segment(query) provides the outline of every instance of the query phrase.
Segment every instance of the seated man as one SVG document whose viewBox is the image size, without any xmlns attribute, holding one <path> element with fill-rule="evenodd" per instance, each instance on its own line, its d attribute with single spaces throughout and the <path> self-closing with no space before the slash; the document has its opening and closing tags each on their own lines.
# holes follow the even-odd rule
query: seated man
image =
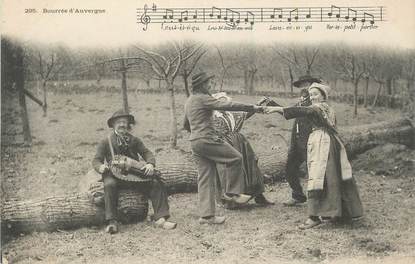
<svg viewBox="0 0 415 264">
<path fill-rule="evenodd" d="M 155 158 L 152 152 L 146 148 L 142 141 L 129 133 L 132 124 L 135 124 L 134 116 L 121 110 L 119 110 L 112 115 L 107 122 L 108 126 L 114 131 L 106 138 L 99 143 L 96 154 L 92 162 L 94 169 L 103 176 L 104 187 L 105 219 L 107 222 L 106 232 L 110 233 L 114 233 L 118 232 L 117 212 L 118 194 L 118 189 L 128 187 L 139 188 L 146 192 L 150 199 L 154 210 L 154 218 L 156 226 L 166 229 L 175 229 L 176 223 L 167 221 L 170 215 L 167 194 L 164 184 L 158 179 L 154 175 Z M 130 163 L 139 161 L 139 155 L 144 159 L 147 164 L 140 169 L 148 180 L 141 182 L 130 182 L 118 179 L 114 174 L 109 165 L 118 155 L 130 158 Z"/>
</svg>

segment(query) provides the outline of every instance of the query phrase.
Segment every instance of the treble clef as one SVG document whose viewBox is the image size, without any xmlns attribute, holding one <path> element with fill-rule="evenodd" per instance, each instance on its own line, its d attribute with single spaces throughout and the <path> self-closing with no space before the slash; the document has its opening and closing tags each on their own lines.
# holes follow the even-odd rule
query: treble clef
<svg viewBox="0 0 415 264">
<path fill-rule="evenodd" d="M 144 6 L 144 12 L 142 16 L 141 17 L 141 23 L 145 25 L 145 27 L 143 27 L 143 30 L 146 31 L 147 29 L 147 27 L 151 20 L 150 16 L 147 15 L 147 10 L 148 8 L 146 3 Z"/>
</svg>

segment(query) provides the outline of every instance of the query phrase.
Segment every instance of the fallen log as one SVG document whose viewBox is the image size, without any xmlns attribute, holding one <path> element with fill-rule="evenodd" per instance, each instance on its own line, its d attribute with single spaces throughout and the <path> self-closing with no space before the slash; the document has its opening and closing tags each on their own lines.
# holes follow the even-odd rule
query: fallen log
<svg viewBox="0 0 415 264">
<path fill-rule="evenodd" d="M 376 146 L 382 145 L 388 143 L 395 143 L 404 145 L 413 148 L 415 143 L 415 130 L 410 121 L 404 118 L 394 121 L 388 121 L 365 125 L 356 126 L 340 129 L 339 133 L 345 144 L 346 149 L 350 159 L 361 153 Z M 185 158 L 182 163 L 159 163 L 158 168 L 162 173 L 170 193 L 186 192 L 196 190 L 197 186 L 197 173 L 195 163 L 189 158 Z M 277 180 L 285 177 L 285 167 L 287 156 L 287 148 L 278 148 L 262 153 L 257 153 L 260 167 L 263 173 L 271 176 Z"/>
<path fill-rule="evenodd" d="M 85 226 L 101 225 L 104 221 L 104 210 L 103 206 L 96 206 L 88 193 L 81 193 L 63 197 L 52 197 L 41 200 L 31 200 L 23 201 L 13 200 L 5 201 L 2 205 L 2 230 L 3 234 L 15 234 L 34 231 L 53 231 L 59 229 L 70 229 Z M 118 212 L 119 220 L 124 223 L 131 223 L 141 221 L 147 217 L 148 209 L 148 201 L 142 194 L 132 190 L 121 190 L 118 206 Z"/>
<path fill-rule="evenodd" d="M 14 200 L 4 202 L 2 206 L 2 230 L 16 233 L 37 230 L 51 230 L 73 228 L 82 226 L 97 225 L 103 223 L 103 209 L 93 203 L 95 198 L 103 193 L 102 183 L 98 181 L 100 176 L 93 172 L 88 173 L 81 185 L 80 194 L 67 197 L 54 197 L 43 200 L 18 201 Z M 410 121 L 405 118 L 390 122 L 383 122 L 369 125 L 357 126 L 342 130 L 340 133 L 344 141 L 350 157 L 354 156 L 376 146 L 388 143 L 398 143 L 414 148 L 415 138 L 415 131 Z M 157 168 L 161 171 L 166 184 L 170 193 L 195 191 L 197 187 L 197 173 L 195 165 L 189 157 L 184 157 L 182 163 L 159 163 Z M 148 211 L 148 203 L 146 197 L 139 193 L 130 190 L 120 191 L 119 211 L 123 222 L 132 222 L 145 219 Z M 277 149 L 266 153 L 258 153 L 260 160 L 260 166 L 264 173 L 271 175 L 275 178 L 283 178 L 287 153 L 285 149 Z"/>
</svg>

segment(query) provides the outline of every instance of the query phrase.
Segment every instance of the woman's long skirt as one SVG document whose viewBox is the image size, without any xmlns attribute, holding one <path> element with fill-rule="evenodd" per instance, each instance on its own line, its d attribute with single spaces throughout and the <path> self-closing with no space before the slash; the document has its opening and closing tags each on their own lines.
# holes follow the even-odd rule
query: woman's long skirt
<svg viewBox="0 0 415 264">
<path fill-rule="evenodd" d="M 264 193 L 264 177 L 258 166 L 258 159 L 252 147 L 247 139 L 241 133 L 237 132 L 233 132 L 225 135 L 224 138 L 228 143 L 242 154 L 243 158 L 242 162 L 243 164 L 243 169 L 244 173 L 241 176 L 241 180 L 244 187 L 244 193 L 255 196 Z M 226 168 L 227 167 L 221 164 L 217 164 L 218 176 L 217 183 L 224 194 L 227 191 L 223 188 L 226 186 L 226 178 L 224 177 Z"/>
<path fill-rule="evenodd" d="M 334 217 L 351 218 L 359 217 L 363 215 L 363 209 L 356 183 L 354 177 L 350 180 L 344 182 L 341 178 L 340 147 L 338 140 L 334 136 L 330 136 L 330 147 L 326 170 L 323 191 L 308 191 L 308 212 L 310 216 Z"/>
</svg>

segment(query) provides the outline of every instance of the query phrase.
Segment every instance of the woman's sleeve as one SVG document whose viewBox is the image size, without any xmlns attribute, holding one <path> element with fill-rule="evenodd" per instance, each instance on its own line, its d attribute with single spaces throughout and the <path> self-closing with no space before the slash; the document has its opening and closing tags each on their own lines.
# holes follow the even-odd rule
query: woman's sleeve
<svg viewBox="0 0 415 264">
<path fill-rule="evenodd" d="M 310 106 L 294 106 L 292 107 L 284 107 L 283 110 L 283 115 L 287 120 L 290 119 L 301 117 L 310 117 L 310 118 L 319 116 L 319 112 L 317 108 Z"/>
</svg>

